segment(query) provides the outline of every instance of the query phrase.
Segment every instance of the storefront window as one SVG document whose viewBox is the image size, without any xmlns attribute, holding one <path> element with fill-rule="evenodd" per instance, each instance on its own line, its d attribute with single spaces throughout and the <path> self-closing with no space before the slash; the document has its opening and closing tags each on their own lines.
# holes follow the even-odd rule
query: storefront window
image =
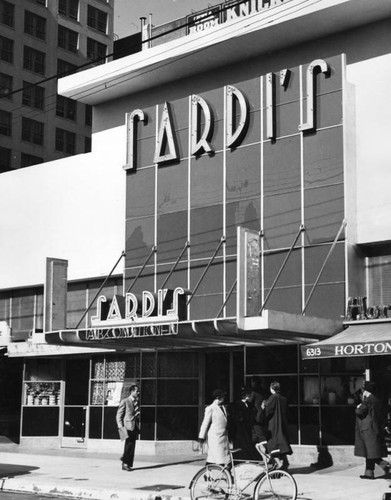
<svg viewBox="0 0 391 500">
<path fill-rule="evenodd" d="M 61 374 L 62 364 L 60 360 L 55 358 L 34 358 L 26 361 L 24 370 L 22 422 L 22 436 L 59 436 L 59 412 L 62 395 L 62 378 Z"/>
<path fill-rule="evenodd" d="M 170 439 L 185 439 L 183 436 L 192 434 L 190 439 L 196 438 L 198 427 L 198 403 L 199 393 L 198 370 L 198 353 L 184 352 L 143 353 L 116 355 L 110 355 L 93 357 L 91 365 L 90 412 L 88 437 L 96 439 L 118 439 L 116 420 L 116 413 L 120 400 L 128 396 L 130 384 L 138 383 L 141 387 L 141 433 L 140 438 L 144 440 L 168 439 L 164 436 L 171 435 Z M 160 423 L 156 419 L 161 411 Z M 172 414 L 176 417 L 171 419 Z"/>
</svg>

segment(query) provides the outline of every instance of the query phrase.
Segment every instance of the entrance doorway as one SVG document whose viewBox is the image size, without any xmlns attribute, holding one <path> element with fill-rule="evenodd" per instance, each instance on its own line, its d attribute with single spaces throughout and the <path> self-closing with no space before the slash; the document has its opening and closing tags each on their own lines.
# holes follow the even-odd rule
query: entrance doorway
<svg viewBox="0 0 391 500">
<path fill-rule="evenodd" d="M 87 447 L 88 408 L 89 378 L 90 363 L 89 359 L 67 359 L 65 363 L 65 392 L 64 409 L 62 431 L 62 447 L 83 448 Z"/>
<path fill-rule="evenodd" d="M 228 401 L 233 401 L 240 393 L 240 389 L 244 384 L 244 353 L 242 348 L 238 350 L 223 352 L 209 352 L 205 353 L 205 384 L 204 391 L 206 404 L 210 404 L 213 391 L 218 388 L 228 391 Z"/>
</svg>

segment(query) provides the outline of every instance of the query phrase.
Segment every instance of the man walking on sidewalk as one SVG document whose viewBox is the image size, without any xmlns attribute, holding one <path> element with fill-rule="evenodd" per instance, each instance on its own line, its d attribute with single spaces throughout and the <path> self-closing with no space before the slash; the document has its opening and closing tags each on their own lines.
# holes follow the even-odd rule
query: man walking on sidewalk
<svg viewBox="0 0 391 500">
<path fill-rule="evenodd" d="M 381 458 L 387 456 L 387 450 L 384 435 L 384 417 L 380 401 L 373 393 L 375 392 L 375 383 L 366 380 L 363 387 L 362 399 L 362 403 L 357 406 L 356 413 L 355 448 L 354 455 L 365 457 L 365 473 L 359 478 L 373 480 L 374 474 L 375 464 L 378 464 L 383 469 L 386 474 L 389 472 L 390 464 Z"/>
<path fill-rule="evenodd" d="M 132 385 L 130 388 L 130 392 L 129 396 L 121 401 L 118 408 L 116 416 L 116 420 L 119 431 L 120 437 L 125 440 L 124 446 L 124 450 L 122 458 L 122 470 L 128 471 L 132 470 L 134 458 L 136 441 L 139 433 L 139 420 L 140 416 L 139 405 L 140 388 L 136 385 Z"/>
</svg>

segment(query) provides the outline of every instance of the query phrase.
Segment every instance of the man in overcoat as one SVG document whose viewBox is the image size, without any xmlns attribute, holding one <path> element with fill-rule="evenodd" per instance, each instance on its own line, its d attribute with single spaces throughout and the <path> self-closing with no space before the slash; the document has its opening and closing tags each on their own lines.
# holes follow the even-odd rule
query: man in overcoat
<svg viewBox="0 0 391 500">
<path fill-rule="evenodd" d="M 288 465 L 287 455 L 292 454 L 292 449 L 290 445 L 288 434 L 288 406 L 287 399 L 280 394 L 280 383 L 276 381 L 273 381 L 270 386 L 271 396 L 264 402 L 265 416 L 267 423 L 267 451 L 275 460 L 279 469 L 286 469 Z"/>
<path fill-rule="evenodd" d="M 384 416 L 381 403 L 378 398 L 374 395 L 375 389 L 375 383 L 366 380 L 363 387 L 362 401 L 356 408 L 355 448 L 353 453 L 357 456 L 365 457 L 365 472 L 359 478 L 374 480 L 374 474 L 375 464 L 378 464 L 384 471 L 387 474 L 390 468 L 390 464 L 381 458 L 387 456 L 387 450 L 384 435 Z"/>
<path fill-rule="evenodd" d="M 208 449 L 206 462 L 215 464 L 224 465 L 230 461 L 229 448 L 228 425 L 228 420 L 227 411 L 225 405 L 226 392 L 220 389 L 216 389 L 213 393 L 213 401 L 210 405 L 206 407 L 204 416 L 199 433 L 199 441 L 202 445 L 207 439 Z"/>
<path fill-rule="evenodd" d="M 139 433 L 140 425 L 139 418 L 140 420 L 139 402 L 140 390 L 138 385 L 132 385 L 129 390 L 129 396 L 120 402 L 116 415 L 116 420 L 119 431 L 126 429 L 127 436 L 124 442 L 124 450 L 122 458 L 121 456 L 122 464 L 122 470 L 131 471 L 133 466 L 136 442 Z"/>
</svg>

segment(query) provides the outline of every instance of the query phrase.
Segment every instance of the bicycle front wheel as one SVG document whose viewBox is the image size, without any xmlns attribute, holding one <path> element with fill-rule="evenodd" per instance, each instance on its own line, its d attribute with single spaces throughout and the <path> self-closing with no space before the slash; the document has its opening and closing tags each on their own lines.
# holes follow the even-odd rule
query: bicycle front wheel
<svg viewBox="0 0 391 500">
<path fill-rule="evenodd" d="M 274 470 L 276 471 L 271 471 L 263 476 L 255 485 L 253 500 L 296 500 L 297 496 L 297 486 L 295 480 L 288 472 L 281 470 Z"/>
<path fill-rule="evenodd" d="M 190 496 L 191 500 L 197 500 L 211 498 L 209 499 L 220 500 L 225 498 L 229 489 L 232 485 L 232 478 L 228 471 L 219 465 L 207 465 L 196 474 L 192 480 L 190 486 Z"/>
</svg>

